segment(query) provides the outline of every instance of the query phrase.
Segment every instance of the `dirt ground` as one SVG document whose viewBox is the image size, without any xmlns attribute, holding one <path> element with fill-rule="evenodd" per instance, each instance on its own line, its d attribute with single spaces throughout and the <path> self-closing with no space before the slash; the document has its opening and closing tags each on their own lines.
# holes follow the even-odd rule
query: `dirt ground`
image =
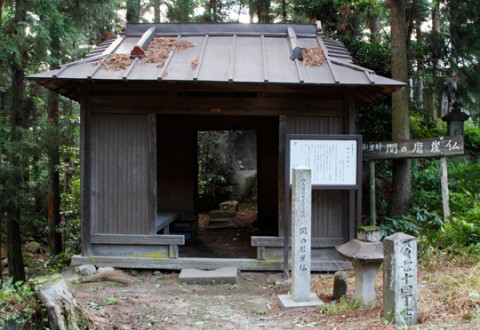
<svg viewBox="0 0 480 330">
<path fill-rule="evenodd" d="M 126 271 L 131 284 L 121 284 L 110 282 L 82 283 L 72 283 L 71 287 L 74 295 L 81 305 L 105 319 L 99 329 L 117 329 L 121 330 L 140 329 L 233 329 L 237 330 L 270 329 L 393 329 L 398 329 L 382 319 L 382 272 L 378 275 L 376 288 L 377 300 L 373 306 L 362 307 L 352 302 L 354 286 L 354 273 L 349 271 L 349 285 L 347 298 L 341 301 L 332 301 L 333 274 L 312 273 L 311 290 L 324 302 L 323 306 L 294 310 L 282 310 L 278 302 L 278 294 L 289 293 L 289 286 L 282 283 L 283 273 L 257 272 L 239 272 L 237 285 L 180 285 L 177 272 L 165 272 L 155 275 L 151 269 L 137 272 Z M 480 298 L 476 300 L 467 297 L 469 290 L 480 294 L 480 288 L 471 286 L 480 283 L 477 267 L 473 264 L 463 267 L 441 264 L 426 270 L 421 267 L 419 274 L 419 324 L 418 329 L 480 329 Z M 240 210 L 227 228 L 208 229 L 208 217 L 203 215 L 199 218 L 198 239 L 188 244 L 180 250 L 180 256 L 231 258 L 256 258 L 256 250 L 250 246 L 250 238 L 257 230 L 253 224 L 256 217 L 255 210 Z"/>
<path fill-rule="evenodd" d="M 131 284 L 122 284 L 111 282 L 79 283 L 74 281 L 70 286 L 74 295 L 79 303 L 106 320 L 98 329 L 241 329 L 295 329 L 299 328 L 312 329 L 397 329 L 392 325 L 382 320 L 381 294 L 382 286 L 381 273 L 377 281 L 377 301 L 373 306 L 361 307 L 347 299 L 339 302 L 333 302 L 331 295 L 333 284 L 332 275 L 320 274 L 312 274 L 312 292 L 316 293 L 325 304 L 323 306 L 288 311 L 282 310 L 277 301 L 277 294 L 288 293 L 289 287 L 276 282 L 283 280 L 281 273 L 250 272 L 239 272 L 237 285 L 179 285 L 177 273 L 164 273 L 153 276 L 151 271 L 142 271 L 133 275 L 124 275 L 131 279 Z M 433 293 L 427 277 L 420 275 L 419 289 L 420 293 L 419 309 L 420 329 L 480 329 L 479 315 L 472 320 L 466 320 L 464 315 L 435 295 L 442 294 L 442 290 Z M 353 292 L 353 273 L 349 273 L 350 283 L 348 293 L 349 298 Z"/>
<path fill-rule="evenodd" d="M 251 236 L 257 235 L 257 230 L 254 225 L 256 218 L 256 211 L 253 209 L 241 209 L 237 213 L 236 217 L 231 219 L 229 224 L 213 225 L 209 225 L 207 214 L 199 214 L 198 233 L 197 238 L 193 240 L 187 241 L 185 245 L 179 247 L 179 257 L 198 257 L 221 258 L 256 258 L 256 248 L 251 245 Z"/>
<path fill-rule="evenodd" d="M 289 292 L 289 286 L 282 283 L 282 274 L 278 272 L 239 272 L 237 285 L 180 285 L 178 279 L 178 272 L 155 270 L 124 270 L 122 274 L 128 285 L 106 280 L 90 283 L 82 283 L 82 277 L 74 276 L 69 283 L 72 293 L 82 307 L 103 319 L 96 329 L 136 330 L 141 329 L 231 329 L 240 330 L 265 329 L 398 329 L 382 319 L 382 272 L 378 276 L 376 284 L 377 301 L 372 306 L 362 307 L 351 301 L 355 280 L 353 272 L 349 272 L 349 285 L 347 298 L 340 301 L 332 301 L 333 274 L 312 273 L 311 290 L 324 302 L 323 306 L 287 311 L 281 309 L 277 296 Z M 422 264 L 419 268 L 419 325 L 413 329 L 480 329 L 480 265 L 473 262 L 463 264 L 447 263 L 441 258 L 431 265 Z M 199 239 L 180 252 L 182 256 L 195 256 L 255 258 L 255 251 L 250 245 L 250 237 L 257 234 L 252 222 L 255 218 L 255 211 L 240 210 L 229 228 L 217 229 L 206 229 L 209 220 L 203 216 L 200 220 Z M 44 259 L 39 259 L 40 264 L 44 263 Z"/>
</svg>

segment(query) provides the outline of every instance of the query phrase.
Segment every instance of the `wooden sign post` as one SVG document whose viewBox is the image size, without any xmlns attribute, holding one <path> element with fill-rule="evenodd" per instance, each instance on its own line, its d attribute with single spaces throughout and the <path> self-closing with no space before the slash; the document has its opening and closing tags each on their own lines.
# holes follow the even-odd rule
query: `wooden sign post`
<svg viewBox="0 0 480 330">
<path fill-rule="evenodd" d="M 448 137 L 442 137 L 426 139 L 408 140 L 404 141 L 374 142 L 363 144 L 363 158 L 370 162 L 370 212 L 371 224 L 375 225 L 375 194 L 374 186 L 375 178 L 375 165 L 371 163 L 377 160 L 388 159 L 421 158 L 440 158 L 440 162 L 442 194 L 444 221 L 448 223 L 450 215 L 448 183 L 448 176 L 446 156 L 464 155 L 464 145 L 462 136 L 450 136 Z"/>
<path fill-rule="evenodd" d="M 353 238 L 354 232 L 354 219 L 359 223 L 361 216 L 361 151 L 362 137 L 357 135 L 314 135 L 287 135 L 286 152 L 286 173 L 285 181 L 290 188 L 292 184 L 292 172 L 294 167 L 302 166 L 311 169 L 311 186 L 313 190 L 346 190 L 350 192 L 349 214 L 351 227 L 349 235 Z M 284 222 L 284 278 L 288 279 L 291 213 L 290 215 L 290 189 L 285 189 L 285 214 L 286 218 Z"/>
</svg>

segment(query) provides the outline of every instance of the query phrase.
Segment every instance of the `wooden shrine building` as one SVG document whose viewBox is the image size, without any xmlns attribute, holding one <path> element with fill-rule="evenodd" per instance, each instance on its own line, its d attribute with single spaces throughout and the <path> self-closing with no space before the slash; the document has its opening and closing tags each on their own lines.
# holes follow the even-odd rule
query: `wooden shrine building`
<svg viewBox="0 0 480 330">
<path fill-rule="evenodd" d="M 402 83 L 377 75 L 371 70 L 355 65 L 342 43 L 325 37 L 314 25 L 280 24 L 132 24 L 115 40 L 98 47 L 86 58 L 47 72 L 32 75 L 28 78 L 81 104 L 81 195 L 82 253 L 71 260 L 73 264 L 89 263 L 127 268 L 178 269 L 190 267 L 207 269 L 234 265 L 243 270 L 283 270 L 283 230 L 286 217 L 286 136 L 290 134 L 324 134 L 347 135 L 356 133 L 356 111 L 358 106 L 371 102 L 402 87 Z M 176 221 L 197 221 L 197 132 L 207 130 L 255 130 L 257 135 L 258 220 L 262 228 L 268 228 L 269 236 L 254 236 L 251 241 L 258 251 L 257 259 L 184 258 L 177 248 L 185 243 L 185 236 L 168 233 L 169 224 Z M 346 266 L 333 248 L 353 238 L 359 219 L 358 191 L 344 190 L 314 190 L 312 197 L 312 270 L 335 270 Z"/>
</svg>

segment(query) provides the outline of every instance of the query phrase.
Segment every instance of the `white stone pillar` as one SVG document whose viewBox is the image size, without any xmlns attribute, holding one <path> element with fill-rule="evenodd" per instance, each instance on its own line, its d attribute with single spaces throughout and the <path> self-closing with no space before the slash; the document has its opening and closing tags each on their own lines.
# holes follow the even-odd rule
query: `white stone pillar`
<svg viewBox="0 0 480 330">
<path fill-rule="evenodd" d="M 383 294 L 384 310 L 384 318 L 398 326 L 409 326 L 417 324 L 418 317 L 417 310 L 418 292 L 417 269 L 417 243 L 415 237 L 402 233 L 396 233 L 384 239 L 384 290 Z"/>
<path fill-rule="evenodd" d="M 291 294 L 278 296 L 282 307 L 286 309 L 291 308 L 314 306 L 318 306 L 322 303 L 316 295 L 310 291 L 311 279 L 311 184 L 311 170 L 303 167 L 297 167 L 292 170 L 292 200 L 291 223 L 291 252 L 292 256 L 291 283 Z"/>
<path fill-rule="evenodd" d="M 292 184 L 291 241 L 292 243 L 292 299 L 297 302 L 310 301 L 311 261 L 311 169 L 298 167 L 293 169 Z"/>
</svg>

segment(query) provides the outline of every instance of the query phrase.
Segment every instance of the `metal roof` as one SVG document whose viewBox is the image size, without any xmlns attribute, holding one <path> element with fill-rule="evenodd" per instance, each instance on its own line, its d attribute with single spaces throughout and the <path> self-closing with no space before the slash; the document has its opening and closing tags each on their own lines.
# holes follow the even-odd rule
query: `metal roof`
<svg viewBox="0 0 480 330">
<path fill-rule="evenodd" d="M 64 87 L 73 81 L 154 81 L 177 82 L 215 82 L 273 84 L 307 84 L 311 85 L 360 87 L 375 86 L 375 97 L 370 96 L 371 99 L 390 93 L 404 85 L 403 83 L 377 75 L 371 70 L 353 64 L 351 56 L 342 43 L 328 38 L 319 33 L 315 25 L 287 24 L 212 24 L 208 23 L 182 24 L 160 24 L 128 24 L 126 31 L 116 39 L 98 46 L 89 56 L 82 60 L 66 64 L 57 69 L 29 76 L 28 78 L 71 98 L 71 89 Z M 169 37 L 179 41 L 189 42 L 193 47 L 179 50 L 173 47 L 162 65 L 155 63 L 145 63 L 137 56 L 124 68 L 117 70 L 105 68 L 101 63 L 112 54 L 123 55 L 129 57 L 137 51 L 145 51 L 154 37 Z M 300 59 L 291 59 L 292 52 L 297 48 L 321 48 L 325 57 L 324 65 L 304 65 Z"/>
</svg>

